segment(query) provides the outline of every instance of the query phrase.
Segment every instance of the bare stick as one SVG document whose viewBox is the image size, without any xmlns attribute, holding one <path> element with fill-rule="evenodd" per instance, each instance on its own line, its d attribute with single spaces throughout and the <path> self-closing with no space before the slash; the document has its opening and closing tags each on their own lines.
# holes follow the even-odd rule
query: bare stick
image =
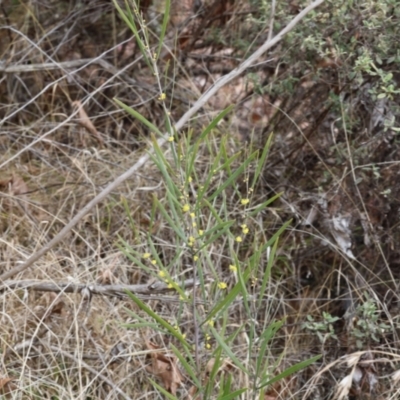
<svg viewBox="0 0 400 400">
<path fill-rule="evenodd" d="M 54 62 L 33 64 L 11 65 L 6 65 L 0 61 L 0 72 L 9 73 L 7 74 L 38 71 L 61 70 L 67 73 L 69 69 L 78 68 L 84 68 L 94 64 L 100 65 L 102 68 L 115 76 L 121 76 L 130 84 L 154 91 L 154 89 L 151 85 L 136 80 L 124 72 L 124 71 L 133 64 L 131 63 L 126 66 L 121 70 L 118 69 L 108 62 L 100 57 L 104 56 L 102 55 L 98 57 L 86 59 L 73 60 L 62 62 Z M 138 62 L 136 59 L 134 63 Z"/>
<path fill-rule="evenodd" d="M 215 95 L 221 88 L 238 76 L 248 68 L 268 50 L 281 41 L 284 36 L 289 32 L 311 11 L 324 2 L 324 0 L 316 0 L 299 13 L 292 21 L 273 38 L 267 41 L 246 60 L 236 68 L 229 73 L 218 79 L 213 86 L 209 88 L 181 118 L 177 123 L 175 127 L 176 131 L 179 131 L 197 111 L 203 107 L 211 97 Z M 0 275 L 0 282 L 5 280 L 25 270 L 62 240 L 83 217 L 96 205 L 108 196 L 108 194 L 139 170 L 149 159 L 149 153 L 147 153 L 140 158 L 133 166 L 117 178 L 81 209 L 61 231 L 49 242 L 25 261 L 24 263 Z M 157 142 L 160 147 L 167 143 L 168 138 L 160 138 Z M 148 151 L 152 153 L 152 148 Z"/>
<path fill-rule="evenodd" d="M 89 284 L 70 282 L 51 282 L 32 280 L 23 280 L 9 281 L 11 280 L 5 282 L 3 288 L 14 289 L 27 289 L 40 291 L 63 292 L 71 293 L 80 292 L 85 289 L 88 289 L 92 294 L 112 296 L 126 296 L 126 291 L 129 291 L 136 295 L 140 296 L 146 300 L 151 299 L 156 299 L 155 295 L 172 292 L 176 291 L 168 284 L 160 281 L 147 284 L 126 285 L 124 284 L 102 285 L 96 284 Z M 199 285 L 201 281 L 195 281 L 192 279 L 187 279 L 180 284 L 181 287 L 186 290 Z M 210 282 L 210 279 L 206 278 L 206 283 Z M 170 300 L 176 300 L 173 298 L 167 298 Z"/>
<path fill-rule="evenodd" d="M 56 62 L 33 64 L 11 65 L 7 65 L 4 63 L 0 63 L 0 72 L 9 73 L 19 73 L 37 71 L 44 71 L 61 69 L 62 70 L 84 66 L 88 66 L 94 62 L 100 63 L 100 60 L 96 58 L 92 58 L 88 59 L 82 59 L 56 63 Z"/>
</svg>

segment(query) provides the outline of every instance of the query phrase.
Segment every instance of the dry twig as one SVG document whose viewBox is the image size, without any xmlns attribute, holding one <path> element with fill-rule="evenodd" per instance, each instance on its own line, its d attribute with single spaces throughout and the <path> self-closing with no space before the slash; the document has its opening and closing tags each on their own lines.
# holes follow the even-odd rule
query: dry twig
<svg viewBox="0 0 400 400">
<path fill-rule="evenodd" d="M 91 294 L 122 297 L 126 296 L 126 292 L 128 291 L 145 300 L 152 300 L 157 299 L 156 295 L 175 291 L 175 289 L 168 286 L 168 284 L 160 281 L 148 284 L 126 285 L 122 284 L 106 285 L 87 284 L 68 282 L 49 282 L 30 280 L 25 280 L 21 281 L 6 281 L 3 288 L 14 289 L 27 289 L 39 291 L 54 292 L 63 292 L 72 293 L 81 292 L 84 290 L 89 290 Z M 182 288 L 186 290 L 199 285 L 199 281 L 196 282 L 192 279 L 187 279 L 181 283 Z M 179 301 L 179 298 L 163 297 L 160 299 L 165 300 Z M 206 282 L 211 281 L 206 279 Z"/>
</svg>

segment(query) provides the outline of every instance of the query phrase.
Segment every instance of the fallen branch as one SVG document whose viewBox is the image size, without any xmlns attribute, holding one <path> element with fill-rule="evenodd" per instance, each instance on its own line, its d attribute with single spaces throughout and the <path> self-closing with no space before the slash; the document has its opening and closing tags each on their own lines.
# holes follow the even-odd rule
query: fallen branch
<svg viewBox="0 0 400 400">
<path fill-rule="evenodd" d="M 126 291 L 133 293 L 138 297 L 145 300 L 151 300 L 158 299 L 164 301 L 179 301 L 179 297 L 158 297 L 155 295 L 172 292 L 175 292 L 175 289 L 170 287 L 168 284 L 160 281 L 148 284 L 126 285 L 125 284 L 103 285 L 68 282 L 49 282 L 30 280 L 22 281 L 6 281 L 2 287 L 2 291 L 6 288 L 11 289 L 26 289 L 39 291 L 54 292 L 79 293 L 89 289 L 90 294 L 121 297 L 127 296 Z M 180 287 L 185 290 L 190 289 L 201 283 L 192 279 L 187 279 L 180 284 Z"/>
<path fill-rule="evenodd" d="M 299 13 L 291 22 L 274 37 L 268 40 L 246 60 L 236 68 L 229 73 L 218 79 L 213 86 L 209 88 L 181 118 L 175 126 L 176 133 L 183 128 L 183 127 L 195 113 L 205 105 L 209 99 L 217 93 L 220 89 L 239 75 L 248 68 L 268 50 L 282 40 L 284 36 L 288 33 L 312 10 L 324 2 L 324 0 L 316 0 Z M 4 281 L 27 269 L 36 261 L 62 240 L 73 228 L 92 208 L 103 200 L 117 187 L 127 179 L 129 178 L 149 160 L 152 149 L 144 155 L 129 169 L 112 182 L 101 192 L 82 208 L 60 232 L 51 240 L 38 251 L 31 256 L 22 264 L 0 275 L 1 288 L 5 283 Z M 167 141 L 168 137 L 158 139 L 157 143 L 159 147 L 163 146 Z"/>
</svg>

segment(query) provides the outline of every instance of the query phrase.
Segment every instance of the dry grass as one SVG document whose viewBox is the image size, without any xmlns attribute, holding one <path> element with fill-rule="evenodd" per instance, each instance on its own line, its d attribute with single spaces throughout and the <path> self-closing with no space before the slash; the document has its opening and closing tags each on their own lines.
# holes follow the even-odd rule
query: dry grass
<svg viewBox="0 0 400 400">
<path fill-rule="evenodd" d="M 44 293 L 19 289 L 4 289 L 1 331 L 3 354 L 2 369 L 8 376 L 17 377 L 19 393 L 28 396 L 45 398 L 52 394 L 60 398 L 121 398 L 114 387 L 119 387 L 128 398 L 138 398 L 143 395 L 153 398 L 153 389 L 146 381 L 145 367 L 150 350 L 145 350 L 145 343 L 150 340 L 168 349 L 168 337 L 148 328 L 127 330 L 122 324 L 134 321 L 125 308 L 137 310 L 129 300 L 96 296 L 89 302 L 81 293 Z M 170 263 L 178 246 L 174 232 L 158 214 L 152 223 L 151 207 L 153 195 L 164 203 L 165 188 L 160 175 L 152 164 L 148 163 L 142 172 L 92 211 L 60 245 L 49 252 L 30 269 L 15 278 L 60 283 L 71 282 L 91 284 L 96 283 L 133 284 L 154 282 L 158 267 L 147 264 L 151 274 L 132 262 L 119 251 L 120 237 L 133 249 L 141 255 L 149 251 L 146 238 L 150 233 L 157 248 L 157 254 L 166 266 Z M 57 146 L 47 150 L 51 165 L 31 160 L 9 172 L 2 191 L 1 246 L 3 271 L 12 267 L 42 246 L 108 181 L 134 162 L 135 152 L 124 158 L 122 150 L 77 150 L 60 155 Z M 173 325 L 179 325 L 188 337 L 193 337 L 193 314 L 190 305 L 169 301 L 169 297 L 157 296 L 147 304 Z M 235 280 L 228 269 L 229 261 L 226 257 L 227 238 L 214 243 L 210 249 L 212 271 L 204 267 L 203 275 L 217 275 L 231 287 Z M 214 149 L 205 148 L 197 155 L 195 168 L 199 182 L 210 170 L 209 156 L 218 149 L 221 139 L 215 138 L 210 143 Z M 190 276 L 192 270 L 190 257 L 184 256 L 169 269 L 170 275 L 175 277 Z M 243 323 L 243 307 L 240 302 L 230 308 L 228 329 L 234 329 Z M 226 203 L 229 219 L 241 221 L 243 212 L 233 198 Z M 247 335 L 244 331 L 231 349 L 241 358 L 247 351 Z M 203 316 L 219 296 L 208 288 L 208 300 L 206 305 L 199 305 Z M 266 222 L 259 219 L 246 221 L 252 230 Z M 212 186 L 211 191 L 224 182 L 224 175 L 220 174 Z M 210 350 L 201 355 L 201 363 L 205 365 L 212 354 Z M 242 248 L 243 258 L 252 250 L 250 243 Z M 21 178 L 26 186 L 21 194 L 16 184 Z M 233 154 L 237 149 L 237 143 L 231 139 L 229 145 Z M 252 200 L 256 204 L 261 201 L 262 193 L 256 193 Z M 238 386 L 246 384 L 246 379 L 237 380 Z M 269 316 L 260 327 L 261 332 L 266 325 Z M 96 371 L 102 375 L 94 376 L 92 371 Z M 168 150 L 165 155 L 170 158 Z"/>
<path fill-rule="evenodd" d="M 130 332 L 120 326 L 121 321 L 126 321 L 126 314 L 123 309 L 125 302 L 113 299 L 94 298 L 88 310 L 82 307 L 82 296 L 78 294 L 59 294 L 27 292 L 23 290 L 7 290 L 3 293 L 2 328 L 2 346 L 7 357 L 3 361 L 3 370 L 12 375 L 17 374 L 23 388 L 45 399 L 44 393 L 55 390 L 52 376 L 54 367 L 64 363 L 59 381 L 69 382 L 62 392 L 56 391 L 63 398 L 79 398 L 78 393 L 86 393 L 85 384 L 94 378 L 80 364 L 81 358 L 91 357 L 98 362 L 109 362 L 108 353 L 120 343 L 127 343 L 130 354 L 142 346 L 142 340 L 136 332 Z M 23 174 L 17 170 L 24 180 L 30 193 L 13 197 L 8 191 L 3 192 L 1 225 L 2 231 L 1 249 L 3 270 L 17 264 L 46 243 L 98 189 L 122 170 L 133 159 L 132 154 L 123 160 L 123 152 L 104 150 L 94 154 L 86 149 L 61 156 L 55 152 L 50 166 L 42 165 L 39 171 L 34 161 L 24 163 Z M 144 204 L 149 203 L 150 193 L 142 189 L 150 183 L 155 186 L 150 176 L 158 177 L 148 164 L 146 179 L 138 176 L 90 213 L 59 247 L 52 250 L 32 268 L 18 278 L 35 279 L 40 281 L 93 283 L 111 280 L 115 283 L 136 283 L 149 280 L 139 267 L 133 266 L 117 249 L 118 235 L 133 244 L 137 244 L 148 229 Z M 48 354 L 55 354 L 57 348 L 74 356 L 76 360 L 48 360 Z M 46 344 L 28 344 L 17 354 L 12 348 L 33 338 L 45 339 Z M 24 373 L 33 369 L 40 372 L 41 379 L 37 380 Z M 131 229 L 125 207 L 129 209 L 135 222 L 135 231 Z M 112 381 L 119 382 L 118 374 L 123 372 L 113 366 Z M 83 381 L 76 386 L 77 371 L 81 371 Z M 136 367 L 140 369 L 140 360 L 134 356 Z M 10 360 L 15 360 L 15 367 L 10 370 Z"/>
</svg>

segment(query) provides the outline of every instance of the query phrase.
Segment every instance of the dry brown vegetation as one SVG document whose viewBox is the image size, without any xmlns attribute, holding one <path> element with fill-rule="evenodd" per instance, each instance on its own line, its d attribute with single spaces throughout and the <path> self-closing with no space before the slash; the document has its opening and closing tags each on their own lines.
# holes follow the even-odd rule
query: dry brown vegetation
<svg viewBox="0 0 400 400">
<path fill-rule="evenodd" d="M 283 194 L 262 213 L 249 217 L 239 202 L 249 195 L 249 183 L 257 167 L 249 165 L 218 205 L 226 218 L 237 222 L 232 234 L 240 234 L 240 224 L 245 221 L 251 232 L 236 252 L 243 264 L 250 258 L 257 243 L 265 243 L 290 219 L 290 227 L 281 235 L 271 276 L 255 320 L 258 336 L 276 319 L 285 319 L 266 352 L 274 376 L 300 361 L 322 353 L 322 359 L 278 382 L 238 398 L 283 399 L 393 399 L 398 397 L 398 344 L 399 216 L 400 206 L 398 122 L 398 57 L 392 49 L 399 4 L 384 0 L 342 7 L 328 1 L 261 61 L 218 92 L 175 139 L 196 138 L 219 112 L 233 103 L 235 107 L 199 148 L 195 163 L 197 183 L 205 179 L 219 151 L 247 157 L 255 147 L 262 149 L 273 132 L 272 148 L 250 201 L 256 205 L 279 193 Z M 166 185 L 155 163 L 150 161 L 87 214 L 64 239 L 28 269 L 1 284 L 0 343 L 0 397 L 15 399 L 156 399 L 164 396 L 151 379 L 177 398 L 200 399 L 194 384 L 171 349 L 180 342 L 152 326 L 126 326 L 153 320 L 123 292 L 128 285 L 148 307 L 185 335 L 191 344 L 202 344 L 195 355 L 200 380 L 206 387 L 212 375 L 215 391 L 204 398 L 215 398 L 229 375 L 233 378 L 232 390 L 252 386 L 251 380 L 226 353 L 217 374 L 214 370 L 216 342 L 206 329 L 199 333 L 192 305 L 181 301 L 175 290 L 162 282 L 160 272 L 145 256 L 138 265 L 131 255 L 149 253 L 148 236 L 156 243 L 157 262 L 170 266 L 167 273 L 182 280 L 184 293 L 195 293 L 192 283 L 193 257 L 187 253 L 174 260 L 178 237 L 155 207 L 154 197 L 168 207 Z M 85 204 L 142 156 L 151 142 L 151 134 L 146 127 L 116 105 L 114 97 L 135 109 L 162 130 L 166 126 L 158 83 L 127 26 L 123 23 L 111 1 L 2 1 L 0 14 L 0 274 L 11 270 L 48 243 Z M 259 1 L 172 1 L 170 23 L 158 63 L 165 102 L 174 122 L 220 77 L 233 69 L 268 37 L 271 6 Z M 205 318 L 222 294 L 215 285 L 216 277 L 231 290 L 239 279 L 230 271 L 229 238 L 221 235 L 212 245 L 198 293 L 198 315 Z M 229 335 L 244 327 L 230 343 L 231 353 L 251 370 L 254 362 L 249 355 L 248 313 L 239 296 L 215 326 Z M 165 1 L 141 1 L 152 45 L 157 43 Z M 284 5 L 276 3 L 275 32 L 297 14 L 307 2 L 291 1 Z M 256 273 L 248 281 L 249 300 L 257 299 L 269 257 L 263 253 Z M 210 192 L 224 183 L 230 174 L 223 170 L 210 185 Z M 167 161 L 174 161 L 174 152 L 167 146 L 163 151 Z M 238 167 L 239 158 L 231 166 Z"/>
</svg>

